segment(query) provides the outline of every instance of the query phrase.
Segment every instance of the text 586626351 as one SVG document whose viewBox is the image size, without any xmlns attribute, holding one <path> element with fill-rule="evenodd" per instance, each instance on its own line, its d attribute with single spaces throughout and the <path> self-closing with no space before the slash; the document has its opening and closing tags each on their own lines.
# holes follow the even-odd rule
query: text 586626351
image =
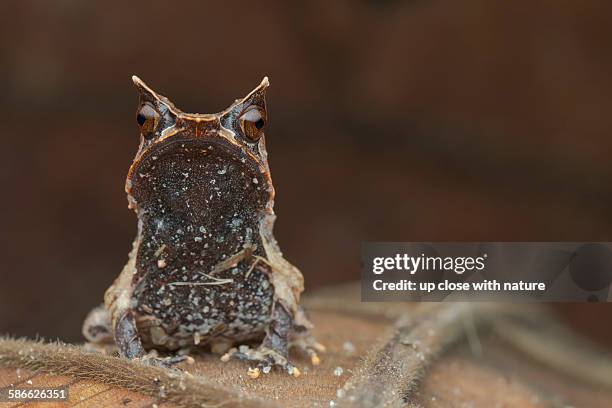
<svg viewBox="0 0 612 408">
<path fill-rule="evenodd" d="M 64 401 L 68 400 L 68 386 L 54 388 L 40 387 L 23 387 L 7 386 L 9 387 L 0 388 L 0 402 L 11 402 L 13 401 L 18 402 L 41 401 Z"/>
</svg>

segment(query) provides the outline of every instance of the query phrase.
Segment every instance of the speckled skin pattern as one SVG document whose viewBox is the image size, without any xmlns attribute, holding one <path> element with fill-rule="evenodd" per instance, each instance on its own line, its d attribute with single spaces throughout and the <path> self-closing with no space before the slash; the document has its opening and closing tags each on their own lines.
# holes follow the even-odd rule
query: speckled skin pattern
<svg viewBox="0 0 612 408">
<path fill-rule="evenodd" d="M 253 255 L 265 256 L 259 233 L 259 219 L 252 215 L 264 212 L 267 201 L 266 181 L 241 150 L 230 148 L 210 134 L 205 141 L 179 139 L 165 146 L 169 153 L 159 152 L 158 160 L 142 160 L 135 170 L 140 181 L 131 191 L 141 211 L 142 241 L 137 253 L 134 297 L 138 316 L 152 315 L 160 321 L 164 330 L 178 337 L 193 339 L 193 334 L 197 332 L 204 337 L 212 332 L 237 339 L 263 335 L 271 317 L 273 290 L 269 282 L 270 267 L 263 263 L 256 265 L 247 277 L 247 273 L 254 261 L 252 257 L 216 273 L 210 273 L 217 265 L 246 248 L 254 248 Z"/>
<path fill-rule="evenodd" d="M 185 113 L 134 76 L 134 82 L 141 93 L 137 118 L 141 135 L 141 144 L 125 181 L 129 205 L 138 215 L 138 232 L 127 265 L 105 296 L 105 306 L 94 309 L 86 321 L 82 332 L 92 343 L 114 339 L 121 355 L 130 358 L 144 358 L 148 350 L 184 350 L 197 346 L 222 344 L 224 349 L 247 342 L 261 343 L 256 350 L 243 347 L 229 351 L 232 356 L 255 361 L 264 369 L 277 364 L 292 372 L 287 356 L 289 346 L 296 344 L 313 357 L 317 345 L 307 331 L 311 326 L 299 305 L 299 296 L 303 289 L 302 273 L 284 259 L 272 234 L 274 193 L 267 160 L 264 132 L 267 116 L 265 101 L 267 78 L 255 90 L 220 113 L 207 115 Z"/>
</svg>

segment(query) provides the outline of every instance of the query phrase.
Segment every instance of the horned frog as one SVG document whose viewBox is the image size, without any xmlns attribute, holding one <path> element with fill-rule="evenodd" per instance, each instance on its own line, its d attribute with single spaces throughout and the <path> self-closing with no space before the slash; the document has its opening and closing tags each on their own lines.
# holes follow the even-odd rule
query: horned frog
<svg viewBox="0 0 612 408">
<path fill-rule="evenodd" d="M 264 131 L 267 123 L 265 95 L 269 83 L 267 77 L 247 96 L 234 102 L 229 108 L 217 114 L 192 114 L 181 111 L 167 98 L 155 92 L 135 75 L 133 81 L 141 95 L 136 117 L 140 132 L 140 146 L 128 173 L 125 187 L 129 205 L 138 215 L 138 229 L 127 264 L 104 296 L 104 304 L 91 311 L 83 326 L 83 335 L 93 343 L 115 342 L 121 356 L 157 365 L 169 365 L 182 361 L 186 351 L 205 345 L 223 354 L 222 360 L 226 361 L 233 357 L 250 361 L 249 375 L 254 378 L 279 366 L 296 377 L 301 373 L 288 359 L 289 348 L 295 346 L 309 355 L 313 364 L 319 363 L 317 352 L 324 349 L 309 333 L 312 325 L 299 304 L 303 283 L 302 273 L 284 258 L 273 235 L 274 213 L 274 191 L 267 159 Z M 171 357 L 159 358 L 154 355 L 157 350 L 173 352 Z"/>
</svg>

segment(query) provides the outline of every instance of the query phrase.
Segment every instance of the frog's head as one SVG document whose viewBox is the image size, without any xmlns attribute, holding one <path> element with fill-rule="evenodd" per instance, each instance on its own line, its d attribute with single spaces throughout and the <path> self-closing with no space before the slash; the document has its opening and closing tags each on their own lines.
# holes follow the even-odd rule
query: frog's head
<svg viewBox="0 0 612 408">
<path fill-rule="evenodd" d="M 132 80 L 141 94 L 136 115 L 136 120 L 140 134 L 140 145 L 126 181 L 126 191 L 130 197 L 141 184 L 153 182 L 149 176 L 160 170 L 152 171 L 158 165 L 170 163 L 173 168 L 185 170 L 196 166 L 191 163 L 201 163 L 212 160 L 228 163 L 232 168 L 242 168 L 241 173 L 248 173 L 261 180 L 260 188 L 268 187 L 270 199 L 274 197 L 268 166 L 264 132 L 267 122 L 265 95 L 269 82 L 266 76 L 258 86 L 245 97 L 237 100 L 224 110 L 213 114 L 194 114 L 181 111 L 167 98 L 153 90 L 137 77 L 133 75 Z"/>
</svg>

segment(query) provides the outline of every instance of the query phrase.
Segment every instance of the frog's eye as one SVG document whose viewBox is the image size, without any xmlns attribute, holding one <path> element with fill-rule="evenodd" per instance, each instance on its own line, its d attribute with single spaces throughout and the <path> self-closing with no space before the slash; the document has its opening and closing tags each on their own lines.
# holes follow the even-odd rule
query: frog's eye
<svg viewBox="0 0 612 408">
<path fill-rule="evenodd" d="M 258 107 L 252 107 L 243 113 L 240 118 L 240 126 L 245 136 L 252 141 L 256 141 L 260 139 L 263 133 L 263 129 L 266 124 L 266 118 L 265 111 Z"/>
<path fill-rule="evenodd" d="M 160 115 L 151 104 L 145 102 L 140 108 L 137 113 L 136 120 L 140 128 L 141 133 L 145 138 L 149 138 L 153 136 L 159 122 Z"/>
</svg>

